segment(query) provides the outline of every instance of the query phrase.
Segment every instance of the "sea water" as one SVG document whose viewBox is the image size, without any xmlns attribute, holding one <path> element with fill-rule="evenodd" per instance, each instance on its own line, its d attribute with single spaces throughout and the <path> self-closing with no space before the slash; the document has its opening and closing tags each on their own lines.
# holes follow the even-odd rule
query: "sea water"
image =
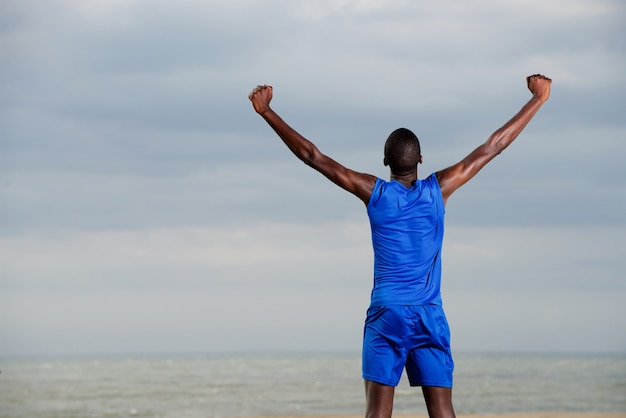
<svg viewBox="0 0 626 418">
<path fill-rule="evenodd" d="M 364 392 L 358 353 L 239 353 L 233 354 L 94 356 L 79 358 L 53 358 L 0 360 L 0 418 L 33 418 L 168 417 L 176 418 L 351 414 L 361 415 L 364 410 Z M 456 354 L 454 402 L 457 413 L 483 413 L 487 414 L 544 411 L 600 412 L 626 412 L 626 354 L 466 354 Z M 401 414 L 426 413 L 420 388 L 410 388 L 404 376 L 396 391 L 394 412 Z"/>
</svg>

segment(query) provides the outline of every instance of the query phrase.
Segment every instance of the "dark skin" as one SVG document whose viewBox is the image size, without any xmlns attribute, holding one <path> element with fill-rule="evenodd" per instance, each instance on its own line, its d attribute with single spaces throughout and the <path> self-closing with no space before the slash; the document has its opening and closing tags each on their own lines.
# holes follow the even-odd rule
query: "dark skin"
<svg viewBox="0 0 626 418">
<path fill-rule="evenodd" d="M 469 181 L 489 162 L 498 155 L 513 142 L 540 108 L 548 99 L 550 94 L 551 80 L 543 75 L 536 74 L 526 78 L 528 88 L 532 95 L 526 104 L 505 124 L 490 135 L 488 139 L 460 161 L 436 173 L 444 202 L 460 187 Z M 374 175 L 354 171 L 345 167 L 331 158 L 321 153 L 318 148 L 283 121 L 270 107 L 274 89 L 267 85 L 259 85 L 248 95 L 255 110 L 274 130 L 292 152 L 306 164 L 318 171 L 334 183 L 356 196 L 367 205 L 376 180 Z M 366 405 L 366 418 L 390 418 L 392 413 L 394 393 L 395 388 L 365 379 Z M 423 386 L 422 390 L 430 418 L 455 418 L 452 402 L 452 388 L 433 387 Z M 423 161 L 420 155 L 413 170 L 405 173 L 397 174 L 390 170 L 390 180 L 395 180 L 409 188 L 418 178 L 418 164 Z"/>
</svg>

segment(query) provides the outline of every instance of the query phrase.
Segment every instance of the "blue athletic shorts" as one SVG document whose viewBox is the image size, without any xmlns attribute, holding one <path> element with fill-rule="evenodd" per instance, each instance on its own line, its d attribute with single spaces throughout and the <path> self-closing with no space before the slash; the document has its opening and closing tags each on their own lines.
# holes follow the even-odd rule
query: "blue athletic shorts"
<svg viewBox="0 0 626 418">
<path fill-rule="evenodd" d="M 362 371 L 364 379 L 390 386 L 397 386 L 405 368 L 411 386 L 434 386 L 451 388 L 454 365 L 450 348 L 450 330 L 443 309 L 440 305 L 428 304 L 426 305 L 400 305 L 376 306 L 368 308 L 364 331 L 362 362 Z"/>
</svg>

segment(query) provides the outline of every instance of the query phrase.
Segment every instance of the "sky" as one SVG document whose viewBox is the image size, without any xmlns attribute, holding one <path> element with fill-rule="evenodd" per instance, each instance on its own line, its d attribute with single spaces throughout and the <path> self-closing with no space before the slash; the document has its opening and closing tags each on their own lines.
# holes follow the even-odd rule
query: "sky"
<svg viewBox="0 0 626 418">
<path fill-rule="evenodd" d="M 442 294 L 452 333 L 453 351 L 626 352 L 626 126 L 626 5 L 620 0 L 514 0 L 510 1 L 314 0 L 293 1 L 32 0 L 0 3 L 0 356 L 23 355 L 311 350 L 359 351 L 372 282 L 373 260 L 365 205 L 296 159 L 252 108 L 247 95 L 257 83 L 274 86 L 273 108 L 321 151 L 354 170 L 389 178 L 381 159 L 384 140 L 397 127 L 408 127 L 420 137 L 424 162 L 419 168 L 420 179 L 459 161 L 514 115 L 530 97 L 524 77 L 539 72 L 553 79 L 551 97 L 516 141 L 447 202 Z"/>
</svg>

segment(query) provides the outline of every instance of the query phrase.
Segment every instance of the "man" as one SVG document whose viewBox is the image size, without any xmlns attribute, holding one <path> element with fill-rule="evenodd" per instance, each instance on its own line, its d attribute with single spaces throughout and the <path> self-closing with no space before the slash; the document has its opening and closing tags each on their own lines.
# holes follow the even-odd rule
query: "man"
<svg viewBox="0 0 626 418">
<path fill-rule="evenodd" d="M 418 180 L 418 165 L 422 160 L 419 140 L 410 130 L 402 128 L 391 133 L 384 146 L 384 165 L 390 167 L 390 182 L 385 181 L 370 174 L 356 172 L 347 168 L 320 152 L 317 147 L 285 123 L 270 107 L 273 91 L 271 86 L 259 85 L 249 95 L 255 111 L 265 119 L 287 146 L 299 159 L 363 201 L 366 206 L 370 221 L 374 251 L 374 286 L 365 324 L 362 359 L 363 375 L 365 382 L 367 418 L 390 418 L 392 412 L 394 391 L 405 368 L 411 386 L 421 386 L 430 417 L 443 418 L 455 417 L 452 401 L 452 377 L 453 365 L 449 341 L 449 329 L 441 304 L 440 289 L 444 207 L 451 194 L 476 175 L 480 169 L 510 145 L 550 96 L 551 79 L 537 74 L 527 77 L 527 85 L 533 96 L 516 115 L 495 132 L 483 143 L 458 163 L 432 174 L 424 180 Z"/>
</svg>

